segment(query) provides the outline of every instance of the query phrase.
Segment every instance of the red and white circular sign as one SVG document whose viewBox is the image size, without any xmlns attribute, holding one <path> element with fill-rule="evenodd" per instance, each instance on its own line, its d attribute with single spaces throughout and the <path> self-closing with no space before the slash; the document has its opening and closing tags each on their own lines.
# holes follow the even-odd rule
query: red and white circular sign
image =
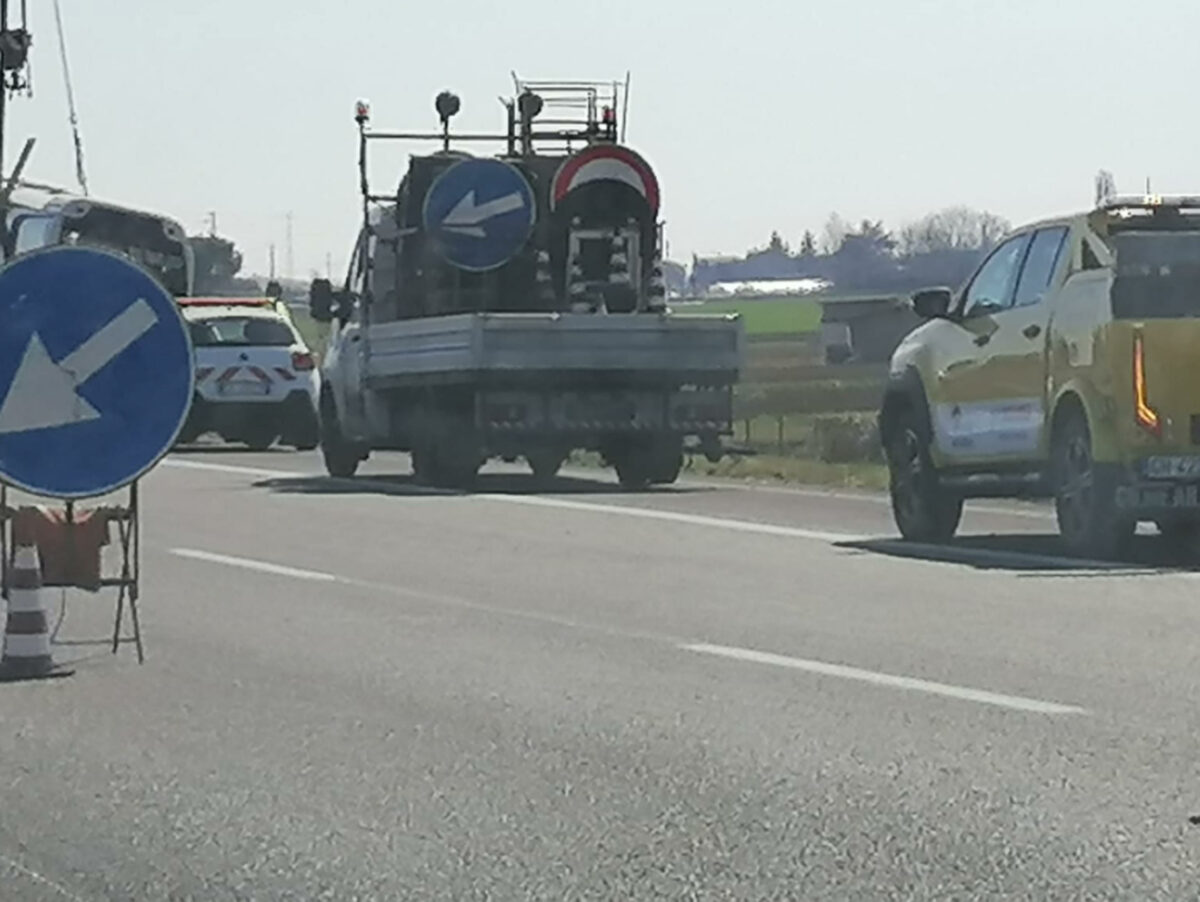
<svg viewBox="0 0 1200 902">
<path fill-rule="evenodd" d="M 639 155 L 625 146 L 602 144 L 589 147 L 568 158 L 560 167 L 554 178 L 551 195 L 552 208 L 562 201 L 567 194 L 583 185 L 599 181 L 616 181 L 624 183 L 638 191 L 646 200 L 653 215 L 657 215 L 660 203 L 658 180 L 649 164 Z"/>
</svg>

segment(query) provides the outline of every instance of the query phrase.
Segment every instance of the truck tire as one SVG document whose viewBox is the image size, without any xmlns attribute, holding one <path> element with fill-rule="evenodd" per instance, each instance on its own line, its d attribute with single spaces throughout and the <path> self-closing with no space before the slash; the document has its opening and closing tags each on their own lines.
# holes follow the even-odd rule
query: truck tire
<svg viewBox="0 0 1200 902">
<path fill-rule="evenodd" d="M 1094 461 L 1090 430 L 1084 413 L 1080 410 L 1071 410 L 1057 423 L 1052 436 L 1051 464 L 1056 516 L 1060 534 L 1070 552 L 1098 559 L 1109 559 L 1126 550 L 1136 528 L 1136 521 L 1120 514 L 1116 507 L 1116 485 Z"/>
<path fill-rule="evenodd" d="M 340 428 L 335 403 L 330 395 L 324 393 L 321 397 L 320 434 L 320 443 L 326 469 L 330 476 L 337 478 L 350 478 L 354 476 L 362 458 L 358 450 L 345 440 Z"/>
<path fill-rule="evenodd" d="M 250 430 L 243 438 L 244 443 L 253 451 L 260 452 L 268 450 L 275 442 L 279 436 L 277 430 L 272 427 L 258 427 Z"/>
<path fill-rule="evenodd" d="M 640 490 L 656 484 L 671 484 L 677 479 L 683 465 L 682 438 L 659 438 L 652 440 L 640 440 L 624 446 L 613 456 L 612 461 L 621 485 L 628 490 Z"/>
<path fill-rule="evenodd" d="M 548 483 L 556 477 L 566 459 L 566 455 L 556 450 L 537 450 L 529 452 L 525 456 L 535 480 L 540 483 Z"/>
<path fill-rule="evenodd" d="M 663 485 L 676 483 L 684 463 L 682 439 L 665 439 L 655 443 L 650 464 L 650 484 Z"/>
<path fill-rule="evenodd" d="M 961 519 L 963 498 L 942 488 L 930 451 L 930 437 L 911 408 L 907 406 L 899 411 L 887 435 L 886 454 L 889 471 L 889 491 L 894 520 L 902 538 L 908 541 L 938 543 L 949 541 L 954 535 Z"/>
<path fill-rule="evenodd" d="M 648 470 L 646 458 L 635 453 L 625 454 L 613 464 L 621 486 L 625 489 L 635 491 L 647 488 L 651 483 L 651 476 Z"/>
<path fill-rule="evenodd" d="M 1187 560 L 1194 559 L 1200 552 L 1200 523 L 1194 520 L 1187 519 L 1183 520 L 1161 520 L 1156 522 L 1160 533 L 1162 542 L 1167 546 L 1172 557 Z"/>
<path fill-rule="evenodd" d="M 473 486 L 483 461 L 479 455 L 471 452 L 470 447 L 448 439 L 441 442 L 425 442 L 415 446 L 411 453 L 414 481 L 419 484 L 448 489 L 465 489 Z"/>
</svg>

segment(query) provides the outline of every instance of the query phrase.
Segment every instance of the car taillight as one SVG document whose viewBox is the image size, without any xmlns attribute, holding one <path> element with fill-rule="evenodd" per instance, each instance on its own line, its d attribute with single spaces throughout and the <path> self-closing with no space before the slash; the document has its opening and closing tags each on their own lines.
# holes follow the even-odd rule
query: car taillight
<svg viewBox="0 0 1200 902">
<path fill-rule="evenodd" d="M 295 370 L 300 371 L 306 371 L 311 370 L 315 367 L 315 362 L 311 353 L 307 352 L 298 351 L 292 353 L 292 365 Z"/>
<path fill-rule="evenodd" d="M 1145 366 L 1144 338 L 1138 331 L 1134 334 L 1133 357 L 1134 412 L 1135 420 L 1139 426 L 1156 437 L 1161 437 L 1162 431 L 1161 419 L 1158 413 L 1150 404 L 1148 400 Z"/>
</svg>

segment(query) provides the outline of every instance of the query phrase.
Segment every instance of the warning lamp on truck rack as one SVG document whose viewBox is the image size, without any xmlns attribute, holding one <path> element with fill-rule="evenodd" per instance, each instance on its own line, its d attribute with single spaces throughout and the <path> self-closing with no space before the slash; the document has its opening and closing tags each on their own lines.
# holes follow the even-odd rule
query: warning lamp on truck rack
<svg viewBox="0 0 1200 902">
<path fill-rule="evenodd" d="M 1134 412 L 1135 420 L 1141 428 L 1158 438 L 1162 436 L 1162 421 L 1157 411 L 1149 404 L 1146 383 L 1144 340 L 1141 332 L 1135 332 L 1133 339 L 1133 372 Z"/>
</svg>

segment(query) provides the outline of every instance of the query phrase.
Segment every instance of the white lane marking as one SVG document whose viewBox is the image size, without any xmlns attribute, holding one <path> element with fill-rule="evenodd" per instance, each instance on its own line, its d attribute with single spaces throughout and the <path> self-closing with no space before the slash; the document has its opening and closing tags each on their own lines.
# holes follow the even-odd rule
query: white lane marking
<svg viewBox="0 0 1200 902">
<path fill-rule="evenodd" d="M 171 553 L 177 556 L 272 574 L 313 581 L 330 582 L 340 581 L 339 577 L 325 572 L 307 570 L 250 559 L 185 548 L 171 548 Z"/>
<path fill-rule="evenodd" d="M 818 661 L 798 658 L 740 648 L 698 643 L 679 645 L 683 650 L 747 662 L 772 665 L 899 689 L 916 691 L 1028 712 L 1050 714 L 1085 714 L 1086 710 L 1079 707 L 957 686 Z"/>
<path fill-rule="evenodd" d="M 274 478 L 301 477 L 321 475 L 294 471 L 247 467 L 243 466 L 187 460 L 172 457 L 162 461 L 161 465 L 169 467 L 243 475 L 260 476 Z"/>
<path fill-rule="evenodd" d="M 64 886 L 6 856 L 0 855 L 0 865 L 6 866 L 13 871 L 27 878 L 33 883 L 54 891 L 71 902 L 86 902 L 86 900 Z"/>
<path fill-rule="evenodd" d="M 590 512 L 604 513 L 718 528 L 749 533 L 808 539 L 834 543 L 850 541 L 862 541 L 870 538 L 865 535 L 816 530 L 757 522 L 698 515 L 672 511 L 619 505 L 610 505 L 543 497 L 488 493 L 473 496 L 483 500 L 497 500 L 503 502 Z"/>
<path fill-rule="evenodd" d="M 633 639 L 671 645 L 680 650 L 729 658 L 737 660 L 779 666 L 901 689 L 912 690 L 1027 712 L 1051 714 L 1085 714 L 1086 710 L 1078 707 L 973 689 L 812 660 L 790 657 L 747 649 L 692 642 L 660 634 L 625 631 L 541 612 L 521 610 L 472 601 L 460 597 L 422 591 L 389 584 L 305 570 L 199 550 L 175 548 L 170 551 L 178 556 L 281 575 L 327 582 L 388 593 L 420 602 L 477 611 L 508 618 L 541 623 L 571 629 L 599 633 L 616 638 Z"/>
</svg>

